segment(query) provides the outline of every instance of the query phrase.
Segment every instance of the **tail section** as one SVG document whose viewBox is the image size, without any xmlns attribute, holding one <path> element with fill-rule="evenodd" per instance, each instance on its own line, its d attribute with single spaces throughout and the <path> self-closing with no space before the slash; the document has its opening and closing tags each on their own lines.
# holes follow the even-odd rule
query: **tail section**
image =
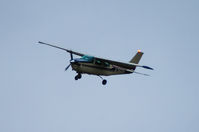
<svg viewBox="0 0 199 132">
<path fill-rule="evenodd" d="M 142 50 L 138 50 L 138 51 L 134 57 L 130 60 L 130 63 L 138 64 L 141 59 L 141 58 L 144 53 L 142 52 L 140 51 Z M 136 68 L 136 66 L 131 69 L 135 70 Z"/>
<path fill-rule="evenodd" d="M 138 64 L 141 58 L 144 53 L 139 50 L 138 51 L 134 57 L 130 60 L 130 63 Z"/>
</svg>

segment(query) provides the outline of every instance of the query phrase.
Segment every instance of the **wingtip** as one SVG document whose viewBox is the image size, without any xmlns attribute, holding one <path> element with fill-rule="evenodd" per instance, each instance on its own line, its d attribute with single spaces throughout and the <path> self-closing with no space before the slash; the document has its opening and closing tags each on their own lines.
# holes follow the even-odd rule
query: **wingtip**
<svg viewBox="0 0 199 132">
<path fill-rule="evenodd" d="M 44 44 L 44 42 L 38 41 L 39 44 Z"/>
</svg>

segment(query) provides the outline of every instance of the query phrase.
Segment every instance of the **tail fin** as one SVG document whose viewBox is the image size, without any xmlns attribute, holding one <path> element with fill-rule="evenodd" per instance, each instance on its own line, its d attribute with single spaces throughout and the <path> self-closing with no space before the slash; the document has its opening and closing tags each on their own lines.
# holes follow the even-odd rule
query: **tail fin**
<svg viewBox="0 0 199 132">
<path fill-rule="evenodd" d="M 138 64 L 141 58 L 144 53 L 139 50 L 138 51 L 134 57 L 130 60 L 130 63 L 133 63 Z"/>
</svg>

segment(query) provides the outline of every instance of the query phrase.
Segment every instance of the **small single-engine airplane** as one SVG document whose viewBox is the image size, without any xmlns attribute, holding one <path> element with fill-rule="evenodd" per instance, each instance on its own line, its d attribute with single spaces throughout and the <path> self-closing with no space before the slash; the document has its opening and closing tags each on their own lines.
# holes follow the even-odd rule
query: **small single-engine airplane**
<svg viewBox="0 0 199 132">
<path fill-rule="evenodd" d="M 140 65 L 138 64 L 143 54 L 139 49 L 135 56 L 131 59 L 129 63 L 120 62 L 102 58 L 86 55 L 81 53 L 70 50 L 63 48 L 50 44 L 38 41 L 40 42 L 37 43 L 46 45 L 63 50 L 69 53 L 70 53 L 71 60 L 70 58 L 70 64 L 65 68 L 65 72 L 70 66 L 72 66 L 72 70 L 75 70 L 77 73 L 76 77 L 75 75 L 75 80 L 77 80 L 81 78 L 83 73 L 84 74 L 96 75 L 99 76 L 102 80 L 102 84 L 106 86 L 107 80 L 104 79 L 100 76 L 108 76 L 113 75 L 126 74 L 135 73 L 144 75 L 148 76 L 147 74 L 139 73 L 140 72 L 135 72 L 136 67 L 141 67 L 147 69 L 153 70 L 154 69 L 148 66 Z M 82 57 L 80 58 L 73 58 L 73 54 Z"/>
</svg>

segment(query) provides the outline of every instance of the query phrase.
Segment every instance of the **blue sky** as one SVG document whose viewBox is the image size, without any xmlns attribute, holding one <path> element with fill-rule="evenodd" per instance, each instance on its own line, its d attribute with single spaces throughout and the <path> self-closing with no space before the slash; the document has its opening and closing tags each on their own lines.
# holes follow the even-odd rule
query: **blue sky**
<svg viewBox="0 0 199 132">
<path fill-rule="evenodd" d="M 36 0 L 32 1 L 22 0 L 15 1 L 11 0 L 0 0 L 0 44 L 1 42 L 0 55 L 1 62 L 0 69 L 0 107 L 0 131 L 5 132 L 39 132 L 44 131 L 53 132 L 57 131 L 64 132 L 111 132 L 109 131 L 119 132 L 123 131 L 128 132 L 136 131 L 137 132 L 185 132 L 189 131 L 194 132 L 199 132 L 199 108 L 198 69 L 199 65 L 198 58 L 199 54 L 198 49 L 199 37 L 199 1 L 195 0 L 153 0 L 149 1 L 145 0 L 56 0 Z M 45 46 L 36 44 L 39 41 L 43 41 L 81 52 L 101 57 L 127 62 L 134 56 L 139 48 L 145 53 L 140 64 L 148 65 L 156 69 L 153 71 L 142 69 L 136 71 L 150 74 L 150 77 L 133 74 L 124 76 L 116 76 L 104 77 L 109 81 L 106 86 L 101 86 L 101 79 L 95 76 L 83 75 L 82 79 L 77 81 L 73 80 L 76 73 L 70 70 L 64 73 L 64 68 L 68 65 L 70 56 L 62 51 Z"/>
</svg>

